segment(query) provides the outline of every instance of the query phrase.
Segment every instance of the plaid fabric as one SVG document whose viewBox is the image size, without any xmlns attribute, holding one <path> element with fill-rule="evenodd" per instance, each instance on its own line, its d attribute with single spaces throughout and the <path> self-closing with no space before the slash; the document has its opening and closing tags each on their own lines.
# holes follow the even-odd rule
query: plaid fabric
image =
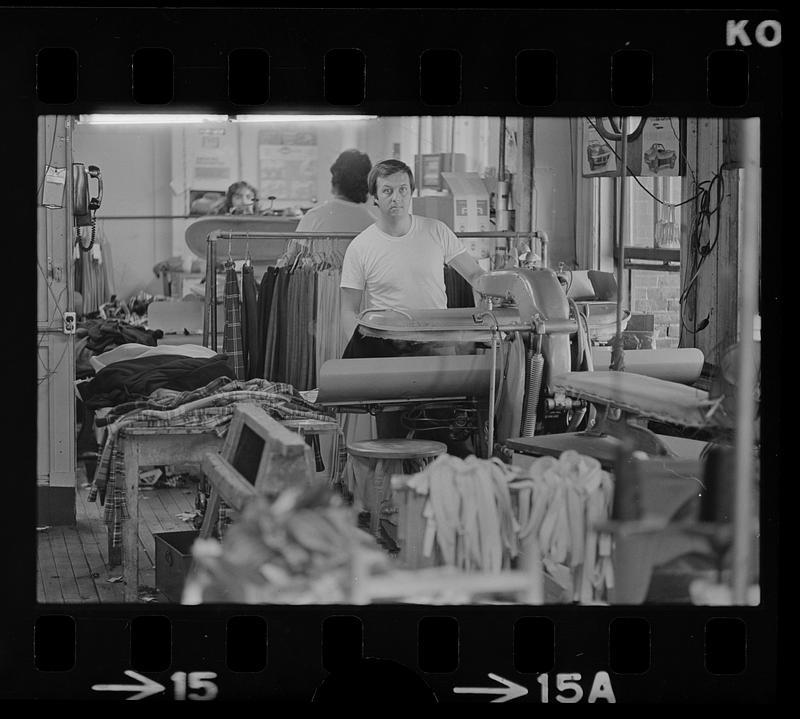
<svg viewBox="0 0 800 719">
<path fill-rule="evenodd" d="M 223 342 L 223 353 L 229 356 L 237 379 L 245 380 L 244 350 L 241 317 L 240 296 L 238 277 L 233 265 L 227 267 L 224 297 L 225 311 L 225 324 Z"/>
<path fill-rule="evenodd" d="M 146 401 L 117 406 L 116 411 L 128 408 L 107 424 L 108 434 L 96 470 L 93 485 L 89 493 L 89 501 L 96 501 L 98 494 L 105 497 L 104 518 L 112 537 L 112 547 L 121 545 L 122 522 L 128 515 L 125 499 L 124 453 L 118 442 L 119 431 L 125 427 L 182 427 L 205 428 L 222 437 L 226 434 L 237 404 L 254 403 L 278 421 L 292 419 L 311 419 L 330 422 L 332 415 L 306 400 L 290 385 L 257 378 L 246 381 L 232 381 L 226 378 L 217 378 L 202 388 L 186 392 L 156 390 Z"/>
<path fill-rule="evenodd" d="M 225 534 L 227 528 L 233 521 L 234 517 L 234 513 L 231 507 L 222 499 L 220 499 L 217 523 L 216 524 L 216 530 L 217 538 L 221 541 Z"/>
</svg>

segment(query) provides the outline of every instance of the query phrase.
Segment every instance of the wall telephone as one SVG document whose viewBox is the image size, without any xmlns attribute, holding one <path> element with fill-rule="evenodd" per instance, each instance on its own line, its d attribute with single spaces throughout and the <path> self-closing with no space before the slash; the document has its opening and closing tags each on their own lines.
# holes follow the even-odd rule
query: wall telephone
<svg viewBox="0 0 800 719">
<path fill-rule="evenodd" d="M 72 167 L 73 175 L 73 211 L 74 225 L 76 229 L 77 243 L 81 250 L 88 251 L 92 249 L 95 240 L 96 224 L 95 213 L 100 207 L 103 195 L 103 184 L 102 177 L 99 167 L 92 165 L 86 167 L 81 163 L 73 163 Z M 91 242 L 86 248 L 82 243 L 81 227 L 91 226 Z M 97 183 L 97 193 L 95 197 L 90 196 L 89 179 L 95 179 Z"/>
</svg>

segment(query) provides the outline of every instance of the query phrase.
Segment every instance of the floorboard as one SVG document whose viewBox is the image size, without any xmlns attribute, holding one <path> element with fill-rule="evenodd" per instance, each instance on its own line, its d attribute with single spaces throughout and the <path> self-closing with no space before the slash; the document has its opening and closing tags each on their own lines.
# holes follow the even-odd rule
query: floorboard
<svg viewBox="0 0 800 719">
<path fill-rule="evenodd" d="M 76 527 L 64 527 L 62 537 L 69 559 L 78 593 L 81 602 L 99 602 L 99 596 L 91 576 L 92 570 L 87 558 Z"/>
<path fill-rule="evenodd" d="M 59 576 L 59 571 L 51 550 L 49 534 L 52 528 L 37 532 L 38 564 L 42 579 L 44 596 L 43 603 L 64 603 Z"/>
</svg>

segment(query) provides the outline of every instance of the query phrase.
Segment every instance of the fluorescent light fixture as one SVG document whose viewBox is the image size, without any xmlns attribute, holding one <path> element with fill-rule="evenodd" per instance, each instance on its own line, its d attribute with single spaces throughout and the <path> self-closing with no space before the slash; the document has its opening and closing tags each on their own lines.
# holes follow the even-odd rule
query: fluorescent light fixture
<svg viewBox="0 0 800 719">
<path fill-rule="evenodd" d="M 235 115 L 230 117 L 233 122 L 256 123 L 299 122 L 318 122 L 322 121 L 335 122 L 365 120 L 371 120 L 378 119 L 378 115 L 304 115 L 282 114 L 270 114 L 266 115 L 258 114 L 248 114 L 244 115 Z"/>
<path fill-rule="evenodd" d="M 92 114 L 79 116 L 79 123 L 83 124 L 106 125 L 120 125 L 129 124 L 142 125 L 175 124 L 223 123 L 228 121 L 228 115 L 176 114 L 163 114 L 151 113 L 149 114 Z"/>
</svg>

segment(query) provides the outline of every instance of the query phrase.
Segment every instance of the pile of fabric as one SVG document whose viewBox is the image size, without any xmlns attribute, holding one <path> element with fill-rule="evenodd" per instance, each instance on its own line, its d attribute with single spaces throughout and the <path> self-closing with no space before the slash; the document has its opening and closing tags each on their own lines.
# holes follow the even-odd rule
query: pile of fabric
<svg viewBox="0 0 800 719">
<path fill-rule="evenodd" d="M 258 496 L 248 504 L 226 533 L 221 543 L 214 540 L 195 540 L 192 551 L 196 568 L 184 588 L 183 604 L 194 604 L 218 602 L 299 604 L 322 603 L 349 603 L 356 587 L 354 582 L 370 574 L 382 574 L 389 570 L 389 561 L 371 536 L 356 527 L 354 511 L 322 485 L 301 488 L 289 487 L 272 503 Z"/>
<path fill-rule="evenodd" d="M 185 391 L 197 389 L 220 377 L 230 377 L 232 373 L 228 357 L 224 355 L 214 354 L 210 357 L 189 357 L 172 353 L 145 354 L 114 362 L 103 367 L 92 379 L 77 386 L 80 397 L 86 407 L 93 409 L 118 406 L 125 403 L 148 398 L 155 390 L 162 389 Z"/>
<path fill-rule="evenodd" d="M 76 359 L 76 379 L 85 378 L 95 373 L 91 363 L 91 358 L 124 344 L 134 344 L 157 347 L 157 340 L 164 336 L 160 330 L 152 331 L 140 326 L 135 326 L 124 320 L 117 318 L 97 319 L 86 319 L 78 323 L 76 330 L 75 355 Z"/>
<path fill-rule="evenodd" d="M 222 437 L 226 434 L 237 403 L 253 403 L 260 407 L 276 420 L 297 419 L 311 419 L 331 422 L 332 416 L 321 408 L 308 402 L 290 385 L 255 379 L 245 382 L 232 380 L 227 376 L 222 376 L 197 389 L 185 391 L 163 387 L 152 391 L 148 397 L 116 404 L 107 415 L 96 420 L 96 424 L 108 430 L 88 500 L 95 501 L 98 497 L 105 506 L 105 521 L 112 535 L 112 546 L 118 546 L 121 542 L 122 521 L 129 516 L 125 504 L 124 457 L 118 442 L 119 431 L 124 427 L 132 425 L 140 427 L 190 427 L 207 429 Z M 98 373 L 98 379 L 105 372 L 123 363 L 116 363 Z"/>
<path fill-rule="evenodd" d="M 539 457 L 525 470 L 504 464 L 496 458 L 482 460 L 472 456 L 464 460 L 448 455 L 442 455 L 417 474 L 394 482 L 394 487 L 408 490 L 396 494 L 402 503 L 410 490 L 426 498 L 421 514 L 425 522 L 422 555 L 435 558 L 436 562 L 469 571 L 497 572 L 513 566 L 523 551 L 535 552 L 547 576 L 560 587 L 562 601 L 602 602 L 613 583 L 611 535 L 597 532 L 594 526 L 610 518 L 613 481 L 595 459 L 570 450 L 559 457 Z"/>
</svg>

